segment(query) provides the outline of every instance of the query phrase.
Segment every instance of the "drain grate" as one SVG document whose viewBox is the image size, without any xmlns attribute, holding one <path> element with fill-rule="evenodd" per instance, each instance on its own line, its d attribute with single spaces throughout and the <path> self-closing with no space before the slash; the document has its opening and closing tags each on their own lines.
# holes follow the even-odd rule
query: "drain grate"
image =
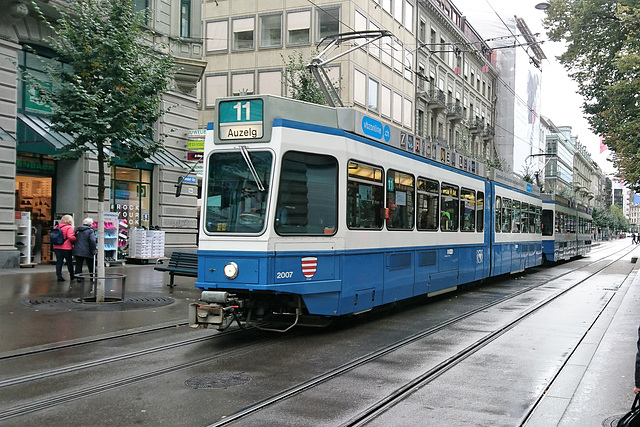
<svg viewBox="0 0 640 427">
<path fill-rule="evenodd" d="M 160 307 L 169 305 L 174 303 L 174 299 L 169 297 L 140 295 L 132 295 L 124 299 L 124 303 L 119 299 L 108 298 L 105 303 L 98 303 L 86 299 L 83 303 L 78 297 L 42 296 L 38 296 L 21 299 L 20 304 L 27 307 L 41 310 L 60 311 L 125 311 Z"/>
<path fill-rule="evenodd" d="M 617 415 L 609 417 L 604 420 L 602 424 L 603 427 L 617 427 L 619 420 L 626 414 L 619 414 L 621 415 Z"/>
<path fill-rule="evenodd" d="M 218 373 L 216 374 L 207 374 L 192 378 L 185 381 L 185 385 L 195 389 L 222 389 L 235 386 L 243 385 L 251 381 L 251 376 L 241 373 Z"/>
</svg>

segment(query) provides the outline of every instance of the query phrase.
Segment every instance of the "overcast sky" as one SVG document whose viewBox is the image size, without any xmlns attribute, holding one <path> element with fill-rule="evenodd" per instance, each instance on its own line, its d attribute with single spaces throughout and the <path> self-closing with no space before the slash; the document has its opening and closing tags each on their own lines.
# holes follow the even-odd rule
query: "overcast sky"
<svg viewBox="0 0 640 427">
<path fill-rule="evenodd" d="M 545 16 L 545 12 L 537 10 L 534 6 L 541 0 L 451 0 L 456 6 L 467 18 L 470 24 L 479 30 L 474 21 L 490 19 L 500 22 L 496 15 L 506 19 L 515 15 L 524 18 L 528 26 L 533 33 L 540 33 L 538 39 L 542 41 L 541 47 L 548 59 L 542 62 L 541 99 L 540 113 L 551 120 L 556 126 L 572 126 L 572 134 L 576 135 L 605 173 L 610 173 L 614 170 L 612 164 L 606 160 L 608 151 L 600 154 L 600 138 L 591 131 L 581 109 L 582 99 L 577 93 L 577 84 L 567 76 L 565 69 L 554 58 L 564 52 L 564 45 L 548 41 L 541 22 Z M 505 35 L 509 34 L 505 28 Z"/>
</svg>

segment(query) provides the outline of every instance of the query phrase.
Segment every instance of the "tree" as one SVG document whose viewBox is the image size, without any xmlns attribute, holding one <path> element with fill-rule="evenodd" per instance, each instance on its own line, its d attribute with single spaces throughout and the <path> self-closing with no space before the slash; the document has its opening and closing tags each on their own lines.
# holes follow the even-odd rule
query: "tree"
<svg viewBox="0 0 640 427">
<path fill-rule="evenodd" d="M 151 135 L 154 123 L 165 113 L 161 108 L 162 95 L 169 89 L 174 66 L 173 60 L 165 46 L 163 51 L 149 42 L 152 38 L 143 33 L 142 26 L 146 22 L 145 13 L 135 13 L 131 0 L 70 0 L 64 3 L 65 9 L 58 9 L 61 18 L 51 24 L 34 2 L 37 11 L 53 34 L 47 41 L 57 56 L 56 60 L 44 65 L 49 81 L 44 81 L 36 76 L 26 75 L 27 80 L 51 110 L 50 120 L 54 131 L 63 132 L 73 136 L 73 143 L 68 146 L 67 157 L 77 157 L 90 150 L 97 155 L 99 171 L 98 190 L 99 241 L 104 241 L 105 163 L 120 158 L 132 163 L 143 159 L 162 147 L 162 142 L 139 143 L 141 139 Z M 104 246 L 99 244 L 98 259 L 98 277 L 104 277 Z M 104 302 L 104 282 L 99 281 L 96 301 Z"/>
<path fill-rule="evenodd" d="M 290 92 L 293 99 L 301 100 L 311 103 L 322 105 L 327 105 L 327 101 L 312 73 L 307 69 L 302 52 L 297 52 L 289 55 L 287 59 L 283 58 L 285 65 L 285 72 L 284 77 L 285 83 Z"/>
<path fill-rule="evenodd" d="M 614 164 L 626 185 L 636 191 L 640 191 L 640 103 L 637 95 L 640 91 L 640 4 L 635 0 L 553 0 L 544 24 L 552 41 L 566 41 L 567 50 L 558 58 L 578 85 L 578 91 L 584 98 L 583 110 L 594 132 L 605 137 L 605 143 L 610 147 Z"/>
</svg>

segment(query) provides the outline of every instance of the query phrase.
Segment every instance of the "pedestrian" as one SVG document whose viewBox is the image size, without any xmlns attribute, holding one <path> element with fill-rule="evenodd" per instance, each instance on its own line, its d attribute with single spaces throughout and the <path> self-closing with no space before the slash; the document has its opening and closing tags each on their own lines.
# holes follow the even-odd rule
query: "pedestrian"
<svg viewBox="0 0 640 427">
<path fill-rule="evenodd" d="M 72 252 L 75 258 L 75 275 L 82 273 L 83 263 L 87 263 L 88 270 L 91 275 L 94 271 L 94 257 L 97 251 L 97 245 L 95 233 L 92 227 L 94 220 L 88 217 L 83 220 L 83 225 L 77 228 L 75 232 L 76 241 Z M 80 277 L 76 280 L 80 281 Z"/>
<path fill-rule="evenodd" d="M 636 244 L 636 234 L 634 233 L 632 233 L 632 244 Z"/>
<path fill-rule="evenodd" d="M 61 230 L 65 241 L 59 245 L 53 245 L 53 249 L 56 257 L 56 269 L 57 281 L 61 282 L 65 280 L 62 276 L 62 266 L 64 261 L 66 261 L 68 270 L 70 275 L 70 280 L 74 280 L 74 270 L 72 256 L 72 250 L 73 244 L 76 240 L 74 229 L 72 225 L 73 219 L 71 215 L 65 215 L 61 218 L 61 222 L 55 227 Z"/>
</svg>

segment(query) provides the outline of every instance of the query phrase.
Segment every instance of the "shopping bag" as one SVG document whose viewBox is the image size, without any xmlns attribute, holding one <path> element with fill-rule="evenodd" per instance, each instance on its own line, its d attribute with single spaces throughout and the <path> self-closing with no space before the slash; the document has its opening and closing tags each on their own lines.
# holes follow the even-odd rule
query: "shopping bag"
<svg viewBox="0 0 640 427">
<path fill-rule="evenodd" d="M 640 393 L 638 393 L 635 398 L 630 411 L 621 418 L 618 423 L 616 427 L 633 427 L 640 426 Z"/>
</svg>

